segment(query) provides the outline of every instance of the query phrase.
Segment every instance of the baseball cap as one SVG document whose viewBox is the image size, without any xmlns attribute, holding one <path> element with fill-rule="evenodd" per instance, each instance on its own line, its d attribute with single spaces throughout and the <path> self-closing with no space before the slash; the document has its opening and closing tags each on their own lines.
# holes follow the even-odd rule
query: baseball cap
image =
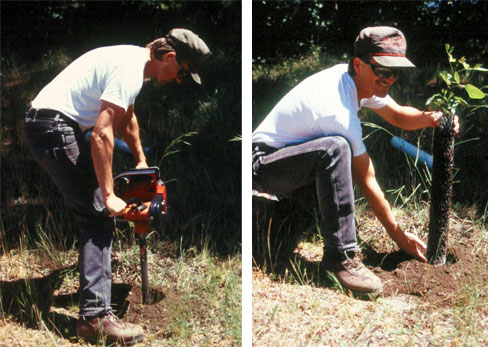
<svg viewBox="0 0 488 347">
<path fill-rule="evenodd" d="M 196 83 L 201 84 L 201 79 L 197 72 L 201 65 L 211 54 L 211 52 L 203 40 L 199 38 L 200 37 L 188 29 L 176 28 L 170 31 L 166 36 L 166 40 L 174 49 L 180 62 L 188 61 L 190 68 L 190 73 L 193 79 Z"/>
<path fill-rule="evenodd" d="M 396 28 L 385 26 L 377 26 L 375 27 L 368 27 L 362 30 L 356 39 L 354 46 L 355 54 L 358 56 L 369 56 L 379 64 L 388 67 L 416 67 L 406 56 L 406 50 L 407 46 L 405 38 L 402 32 Z"/>
</svg>

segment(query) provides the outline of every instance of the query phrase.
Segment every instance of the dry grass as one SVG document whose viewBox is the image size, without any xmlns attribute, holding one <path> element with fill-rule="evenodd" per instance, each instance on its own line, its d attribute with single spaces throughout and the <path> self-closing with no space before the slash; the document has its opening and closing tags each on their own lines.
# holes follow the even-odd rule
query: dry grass
<svg viewBox="0 0 488 347">
<path fill-rule="evenodd" d="M 294 258 L 283 275 L 278 280 L 276 274 L 268 273 L 257 267 L 253 268 L 253 343 L 257 346 L 287 346 L 292 345 L 311 346 L 488 346 L 488 283 L 480 283 L 480 278 L 486 278 L 487 266 L 483 264 L 476 264 L 469 277 L 459 279 L 452 306 L 442 306 L 418 296 L 402 294 L 379 298 L 375 301 L 362 301 L 346 295 L 331 286 L 321 286 L 305 272 L 307 268 L 302 266 Z M 476 251 L 488 255 L 486 227 L 473 220 L 473 211 L 469 209 L 465 213 L 457 210 L 451 217 L 451 234 L 450 241 L 453 245 L 466 239 L 467 235 L 474 240 Z M 367 245 L 393 251 L 396 247 L 370 212 L 360 205 L 356 217 L 361 221 L 358 233 L 363 245 Z M 425 225 L 428 220 L 428 206 L 420 205 L 408 210 L 396 210 L 396 216 L 402 225 L 408 225 L 409 231 L 416 233 L 425 239 L 426 235 Z M 300 242 L 295 253 L 312 262 L 320 261 L 322 252 L 320 241 Z"/>
<path fill-rule="evenodd" d="M 128 301 L 130 306 L 122 319 L 143 325 L 145 332 L 145 341 L 137 346 L 196 346 L 209 345 L 230 346 L 239 345 L 241 336 L 240 326 L 241 300 L 241 268 L 239 255 L 225 258 L 214 257 L 206 248 L 201 251 L 190 249 L 176 256 L 174 246 L 161 242 L 151 242 L 148 257 L 150 283 L 153 288 L 158 288 L 163 294 L 162 300 L 150 305 L 140 305 L 141 299 L 139 290 L 140 280 L 138 249 L 136 245 L 119 249 L 115 246 L 113 257 L 113 279 L 114 285 L 112 297 L 120 309 L 115 287 L 131 288 L 129 292 L 121 299 Z M 54 293 L 54 303 L 51 307 L 48 318 L 40 321 L 37 326 L 32 328 L 26 321 L 5 312 L 0 308 L 0 346 L 79 346 L 87 344 L 77 339 L 74 328 L 77 319 L 78 305 L 77 299 L 78 281 L 78 273 L 76 269 L 76 252 L 59 252 L 58 255 L 65 254 L 64 266 L 75 265 L 73 270 L 65 274 L 63 284 Z M 60 264 L 54 264 L 41 252 L 24 250 L 11 252 L 0 257 L 0 291 L 7 289 L 5 284 L 18 280 L 43 278 Z"/>
</svg>

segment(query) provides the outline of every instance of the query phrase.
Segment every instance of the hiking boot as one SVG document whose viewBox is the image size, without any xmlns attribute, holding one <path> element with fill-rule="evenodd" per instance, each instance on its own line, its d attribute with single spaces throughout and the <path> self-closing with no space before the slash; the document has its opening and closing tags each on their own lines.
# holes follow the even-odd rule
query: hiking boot
<svg viewBox="0 0 488 347">
<path fill-rule="evenodd" d="M 322 261 L 322 266 L 328 271 L 332 272 L 343 286 L 351 290 L 355 294 L 361 295 L 364 294 L 367 296 L 371 294 L 377 295 L 381 293 L 381 280 L 368 269 L 364 265 L 356 252 L 345 252 L 341 253 L 324 255 L 324 259 Z"/>
<path fill-rule="evenodd" d="M 122 323 L 116 315 L 111 313 L 103 317 L 86 318 L 80 317 L 77 322 L 76 331 L 79 337 L 91 343 L 96 343 L 101 339 L 105 339 L 107 345 L 117 343 L 124 346 L 129 346 L 141 342 L 144 337 L 142 327 L 128 323 Z"/>
</svg>

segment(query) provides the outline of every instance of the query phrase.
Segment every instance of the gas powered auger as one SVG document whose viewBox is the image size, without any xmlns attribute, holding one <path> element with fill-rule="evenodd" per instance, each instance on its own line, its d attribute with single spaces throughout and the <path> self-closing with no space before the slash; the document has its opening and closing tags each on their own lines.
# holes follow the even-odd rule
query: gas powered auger
<svg viewBox="0 0 488 347">
<path fill-rule="evenodd" d="M 141 271 L 142 285 L 142 303 L 147 305 L 149 297 L 149 290 L 147 260 L 146 245 L 146 238 L 151 228 L 157 228 L 161 226 L 167 209 L 166 198 L 166 187 L 160 178 L 159 167 L 151 167 L 142 169 L 130 169 L 119 174 L 114 177 L 114 191 L 116 195 L 125 201 L 127 205 L 122 214 L 116 217 L 116 220 L 133 222 L 135 227 L 135 232 L 139 238 Z"/>
</svg>

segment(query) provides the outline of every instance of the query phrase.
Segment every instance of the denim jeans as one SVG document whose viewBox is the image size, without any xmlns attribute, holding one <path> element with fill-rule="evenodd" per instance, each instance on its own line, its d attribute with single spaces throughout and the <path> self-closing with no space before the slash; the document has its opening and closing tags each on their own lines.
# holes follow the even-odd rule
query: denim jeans
<svg viewBox="0 0 488 347">
<path fill-rule="evenodd" d="M 95 193 L 98 185 L 92 162 L 89 146 L 83 140 L 83 136 L 76 123 L 65 119 L 54 111 L 30 109 L 24 122 L 24 136 L 25 142 L 36 160 L 47 172 L 63 195 L 67 207 L 72 210 L 80 232 L 79 249 L 80 289 L 80 296 L 79 315 L 87 317 L 108 314 L 111 310 L 111 245 L 114 228 L 114 220 L 105 216 L 101 213 L 103 205 L 99 190 Z"/>
<path fill-rule="evenodd" d="M 328 136 L 300 144 L 277 149 L 258 143 L 253 144 L 253 181 L 266 192 L 278 195 L 285 195 L 315 181 L 316 192 L 321 219 L 320 227 L 324 240 L 324 254 L 335 253 L 339 251 L 358 251 L 354 215 L 354 196 L 352 180 L 351 164 L 352 156 L 350 146 L 346 139 L 340 136 Z"/>
</svg>

